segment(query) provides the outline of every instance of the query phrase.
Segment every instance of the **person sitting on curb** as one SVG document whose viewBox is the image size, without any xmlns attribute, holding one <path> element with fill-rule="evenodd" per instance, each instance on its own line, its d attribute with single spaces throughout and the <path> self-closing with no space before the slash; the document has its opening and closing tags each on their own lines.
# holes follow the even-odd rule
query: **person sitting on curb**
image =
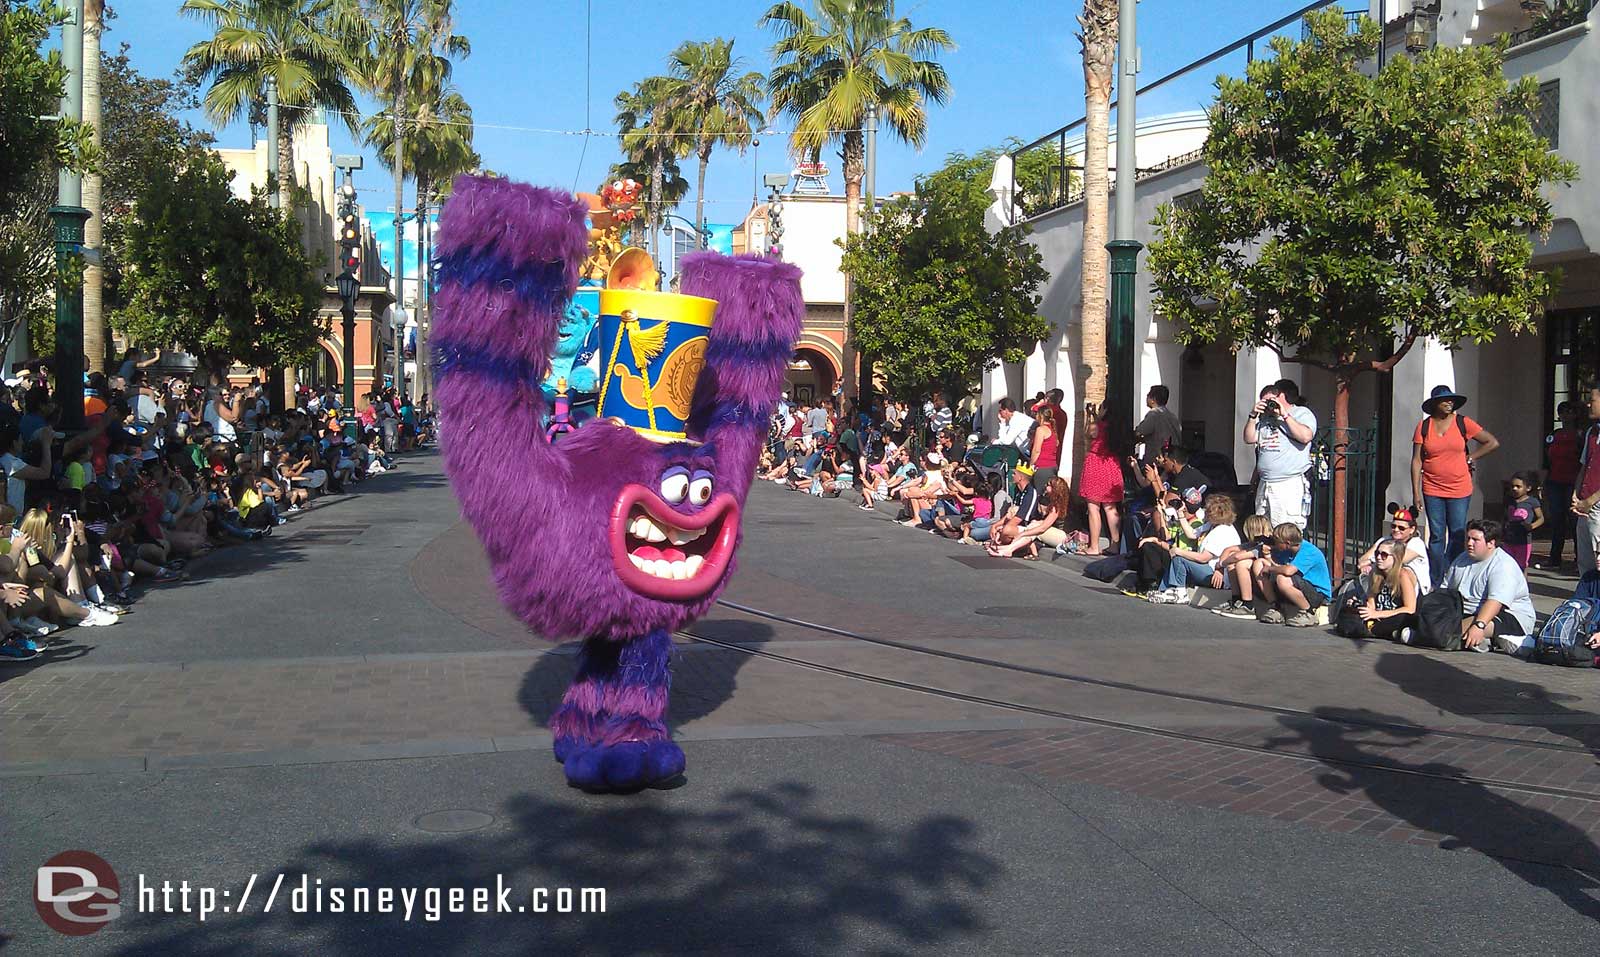
<svg viewBox="0 0 1600 957">
<path fill-rule="evenodd" d="M 1464 616 L 1461 622 L 1461 636 L 1465 649 L 1481 652 L 1496 650 L 1506 653 L 1514 652 L 1535 633 L 1535 611 L 1528 589 L 1525 575 L 1514 559 L 1499 546 L 1501 526 L 1493 520 L 1471 520 L 1466 525 L 1465 550 L 1449 567 L 1442 587 L 1461 595 Z"/>
<path fill-rule="evenodd" d="M 1357 611 L 1365 630 L 1359 636 L 1394 639 L 1402 643 L 1409 643 L 1418 599 L 1421 593 L 1418 577 L 1410 565 L 1399 562 L 1404 546 L 1388 540 L 1380 540 L 1374 553 L 1375 563 L 1365 601 Z"/>
<path fill-rule="evenodd" d="M 1254 577 L 1263 605 L 1257 613 L 1257 621 L 1269 624 L 1284 624 L 1294 627 L 1312 627 L 1317 624 L 1316 609 L 1331 600 L 1332 584 L 1325 558 L 1315 545 L 1303 539 L 1303 534 L 1299 526 L 1286 522 L 1275 526 L 1270 547 L 1263 550 L 1263 557 L 1255 562 Z M 1294 610 L 1286 617 L 1283 612 L 1284 605 Z"/>
<path fill-rule="evenodd" d="M 998 557 L 1013 557 L 1022 551 L 1022 557 L 1031 560 L 1037 559 L 1037 539 L 1058 522 L 1065 515 L 1070 502 L 1070 488 L 1064 479 L 1057 477 L 1050 480 L 1048 485 L 1038 497 L 1040 514 L 1033 520 L 1017 527 L 1015 536 L 1004 542 L 991 541 L 986 547 L 989 554 Z M 1038 489 L 1038 484 L 1032 484 L 1029 489 Z"/>
<path fill-rule="evenodd" d="M 1254 593 L 1253 568 L 1263 546 L 1270 543 L 1273 528 L 1265 515 L 1257 513 L 1246 517 L 1241 524 L 1242 540 L 1239 544 L 1224 549 L 1219 558 L 1210 581 L 1211 588 L 1231 590 L 1236 596 L 1211 611 L 1215 614 L 1242 619 L 1255 619 L 1253 601 Z"/>
<path fill-rule="evenodd" d="M 1225 551 L 1240 544 L 1240 536 L 1234 525 L 1236 515 L 1233 501 L 1227 494 L 1213 493 L 1204 497 L 1205 526 L 1195 531 L 1198 543 L 1193 549 L 1174 545 L 1169 549 L 1171 561 L 1160 581 L 1160 590 L 1151 596 L 1150 601 L 1157 603 L 1183 604 L 1189 601 L 1189 586 L 1209 583 L 1218 573 L 1220 560 Z"/>
<path fill-rule="evenodd" d="M 1375 552 L 1384 543 L 1394 543 L 1404 556 L 1400 564 L 1412 572 L 1417 581 L 1419 594 L 1426 594 L 1432 589 L 1427 548 L 1417 533 L 1416 514 L 1410 509 L 1391 503 L 1388 510 L 1390 515 L 1389 535 L 1376 541 L 1358 560 L 1360 595 L 1366 596 L 1372 589 L 1371 579 L 1376 569 Z"/>
</svg>

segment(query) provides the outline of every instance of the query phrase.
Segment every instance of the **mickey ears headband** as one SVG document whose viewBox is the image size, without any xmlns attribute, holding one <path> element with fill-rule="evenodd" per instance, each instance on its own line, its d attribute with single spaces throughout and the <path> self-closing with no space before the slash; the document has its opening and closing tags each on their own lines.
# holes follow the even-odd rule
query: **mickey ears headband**
<svg viewBox="0 0 1600 957">
<path fill-rule="evenodd" d="M 1386 511 L 1392 518 L 1407 522 L 1409 524 L 1416 525 L 1415 513 L 1409 508 L 1404 507 L 1395 502 L 1389 502 L 1386 507 Z"/>
</svg>

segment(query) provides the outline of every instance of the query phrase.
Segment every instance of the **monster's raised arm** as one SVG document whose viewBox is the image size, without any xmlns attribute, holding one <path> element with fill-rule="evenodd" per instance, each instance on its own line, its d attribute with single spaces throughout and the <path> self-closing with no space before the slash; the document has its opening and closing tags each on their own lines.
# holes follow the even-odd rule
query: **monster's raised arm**
<svg viewBox="0 0 1600 957">
<path fill-rule="evenodd" d="M 490 502 L 529 489 L 543 473 L 564 472 L 564 463 L 543 438 L 540 422 L 544 405 L 540 389 L 565 305 L 574 292 L 587 244 L 586 204 L 569 194 L 493 178 L 460 176 L 439 220 L 432 348 L 437 370 L 442 444 L 446 463 L 470 520 L 498 510 Z"/>
<path fill-rule="evenodd" d="M 799 267 L 759 255 L 727 257 L 711 253 L 689 255 L 682 261 L 680 289 L 682 293 L 716 299 L 719 304 L 707 347 L 705 365 L 697 382 L 687 429 L 689 435 L 713 444 L 724 477 L 741 483 L 735 494 L 741 499 L 750 482 L 803 320 L 804 312 Z"/>
</svg>

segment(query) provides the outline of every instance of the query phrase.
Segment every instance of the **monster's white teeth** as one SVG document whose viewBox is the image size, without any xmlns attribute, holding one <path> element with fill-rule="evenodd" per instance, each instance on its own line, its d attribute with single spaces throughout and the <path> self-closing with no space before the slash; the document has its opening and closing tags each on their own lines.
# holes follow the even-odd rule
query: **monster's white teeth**
<svg viewBox="0 0 1600 957">
<path fill-rule="evenodd" d="M 674 546 L 681 546 L 703 537 L 706 533 L 705 529 L 688 530 L 673 528 L 668 534 L 668 538 Z"/>
<path fill-rule="evenodd" d="M 674 546 L 680 547 L 701 538 L 707 533 L 707 529 L 682 529 L 659 523 L 648 515 L 639 514 L 628 525 L 628 534 L 633 538 L 653 543 L 669 542 Z"/>
</svg>

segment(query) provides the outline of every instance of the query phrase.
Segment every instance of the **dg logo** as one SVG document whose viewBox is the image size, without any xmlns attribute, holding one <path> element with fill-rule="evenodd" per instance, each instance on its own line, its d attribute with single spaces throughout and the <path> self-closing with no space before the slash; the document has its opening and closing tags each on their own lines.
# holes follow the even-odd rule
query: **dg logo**
<svg viewBox="0 0 1600 957">
<path fill-rule="evenodd" d="M 98 855 L 82 850 L 70 850 L 56 855 L 38 868 L 34 891 L 35 907 L 45 924 L 60 933 L 71 936 L 82 936 L 94 933 L 120 915 L 120 884 L 110 865 Z"/>
</svg>

